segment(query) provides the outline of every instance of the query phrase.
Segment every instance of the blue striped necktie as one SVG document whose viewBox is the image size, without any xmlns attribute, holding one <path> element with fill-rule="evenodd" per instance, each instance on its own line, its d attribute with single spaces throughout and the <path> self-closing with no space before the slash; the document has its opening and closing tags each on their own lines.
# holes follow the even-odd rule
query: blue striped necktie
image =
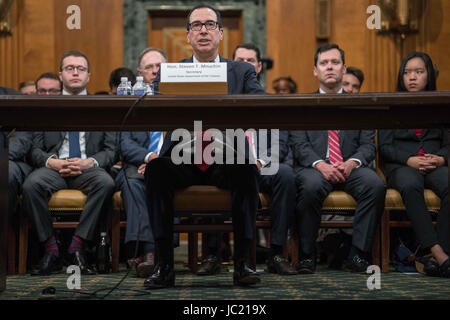
<svg viewBox="0 0 450 320">
<path fill-rule="evenodd" d="M 162 135 L 162 132 L 158 131 L 153 131 L 151 132 L 150 133 L 150 138 L 149 151 L 152 152 L 157 153 L 157 151 L 161 135 Z"/>
<path fill-rule="evenodd" d="M 81 158 L 81 153 L 79 139 L 79 132 L 73 132 L 71 131 L 68 133 L 69 137 L 69 158 Z"/>
</svg>

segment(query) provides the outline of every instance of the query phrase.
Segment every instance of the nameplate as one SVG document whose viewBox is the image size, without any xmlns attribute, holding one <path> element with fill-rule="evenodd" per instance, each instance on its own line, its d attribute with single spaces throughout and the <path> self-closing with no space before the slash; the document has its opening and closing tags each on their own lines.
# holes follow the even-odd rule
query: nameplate
<svg viewBox="0 0 450 320">
<path fill-rule="evenodd" d="M 161 82 L 227 82 L 227 63 L 223 62 L 218 63 L 161 63 Z"/>
</svg>

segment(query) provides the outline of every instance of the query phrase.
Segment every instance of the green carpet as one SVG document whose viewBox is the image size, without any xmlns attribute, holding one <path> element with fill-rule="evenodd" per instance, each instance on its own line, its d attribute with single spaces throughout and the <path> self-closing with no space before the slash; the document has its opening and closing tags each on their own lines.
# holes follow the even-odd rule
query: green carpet
<svg viewBox="0 0 450 320">
<path fill-rule="evenodd" d="M 177 264 L 175 288 L 152 290 L 144 290 L 143 285 L 144 279 L 138 278 L 131 274 L 105 299 L 135 300 L 147 299 L 158 300 L 162 299 L 179 300 L 285 300 L 308 299 L 347 299 L 351 300 L 360 299 L 450 299 L 450 279 L 428 277 L 420 274 L 408 275 L 395 272 L 381 274 L 381 290 L 369 290 L 366 285 L 369 275 L 352 274 L 342 271 L 330 270 L 324 266 L 319 266 L 317 272 L 311 275 L 280 276 L 261 271 L 261 284 L 247 288 L 236 287 L 232 285 L 232 273 L 227 270 L 233 266 L 225 266 L 223 270 L 219 275 L 202 277 L 196 276 L 181 264 Z M 7 277 L 7 290 L 0 294 L 0 300 L 31 299 L 93 299 L 102 297 L 123 278 L 126 273 L 125 266 L 121 266 L 121 272 L 112 274 L 81 277 L 81 290 L 68 290 L 66 284 L 69 275 L 62 273 L 48 277 L 32 276 L 28 275 L 22 276 L 16 275 Z M 42 295 L 42 289 L 52 285 L 57 291 L 54 295 Z M 97 297 L 88 295 L 99 289 Z M 257 269 L 264 269 L 263 264 Z M 75 291 L 86 293 L 81 295 Z"/>
</svg>

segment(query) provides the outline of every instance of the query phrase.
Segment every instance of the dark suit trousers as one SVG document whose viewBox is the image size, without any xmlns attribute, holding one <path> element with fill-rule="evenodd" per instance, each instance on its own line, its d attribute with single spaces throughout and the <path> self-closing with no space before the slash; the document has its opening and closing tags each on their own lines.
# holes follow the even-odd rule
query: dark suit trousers
<svg viewBox="0 0 450 320">
<path fill-rule="evenodd" d="M 10 160 L 9 163 L 8 175 L 9 181 L 9 193 L 8 212 L 9 216 L 8 217 L 8 221 L 12 221 L 12 218 L 16 209 L 17 198 L 21 191 L 22 184 L 25 178 L 19 166 L 15 162 Z"/>
<path fill-rule="evenodd" d="M 420 174 L 418 170 L 408 166 L 404 166 L 393 171 L 390 177 L 388 175 L 388 184 L 399 191 L 401 195 L 414 230 L 420 244 L 425 248 L 430 248 L 438 243 L 448 254 L 450 250 L 449 218 L 448 207 L 448 167 L 440 167 L 425 175 Z M 424 198 L 424 189 L 425 187 L 433 190 L 441 198 L 441 207 L 437 217 L 436 230 L 433 229 L 431 217 L 427 209 Z"/>
<path fill-rule="evenodd" d="M 75 234 L 81 238 L 87 240 L 93 240 L 95 236 L 95 232 L 98 220 L 102 212 L 105 202 L 110 201 L 115 187 L 114 181 L 108 173 L 102 168 L 90 168 L 77 177 L 67 178 L 62 178 L 59 173 L 49 168 L 43 167 L 32 172 L 25 181 L 23 187 L 23 201 L 24 207 L 31 220 L 41 242 L 45 241 L 53 234 L 52 221 L 48 208 L 48 202 L 54 192 L 63 189 L 78 189 L 88 196 L 84 209 L 81 214 Z"/>
<path fill-rule="evenodd" d="M 313 254 L 315 249 L 315 243 L 320 225 L 321 219 L 321 211 L 323 202 L 329 193 L 333 190 L 342 190 L 353 196 L 357 202 L 357 206 L 354 214 L 352 244 L 359 249 L 365 252 L 369 251 L 372 244 L 377 223 L 384 209 L 385 195 L 386 190 L 383 182 L 373 169 L 362 167 L 353 170 L 345 183 L 334 185 L 327 181 L 317 169 L 313 168 L 296 169 L 296 183 L 299 188 L 299 192 L 297 196 L 297 205 L 296 210 L 298 217 L 300 248 L 303 254 L 308 255 Z"/>
<path fill-rule="evenodd" d="M 127 217 L 127 222 L 125 239 L 125 243 L 132 241 L 137 241 L 138 232 L 140 242 L 149 242 L 151 246 L 154 246 L 154 237 L 150 225 L 146 199 L 146 191 L 144 179 L 142 175 L 142 179 L 128 178 L 129 187 L 124 177 L 124 171 L 120 171 L 116 179 L 116 183 L 119 189 L 120 188 L 124 206 Z"/>
<path fill-rule="evenodd" d="M 258 202 L 258 186 L 257 182 L 258 172 L 256 165 L 213 165 L 205 172 L 200 171 L 194 164 L 185 164 L 177 165 L 173 164 L 170 158 L 161 157 L 153 160 L 146 167 L 145 175 L 147 190 L 147 204 L 149 211 L 150 221 L 155 239 L 156 246 L 161 262 L 173 265 L 173 249 L 172 245 L 174 206 L 173 202 L 175 190 L 193 185 L 212 185 L 232 191 L 232 216 L 233 230 L 235 237 L 235 260 L 246 260 L 249 254 L 248 250 L 255 227 L 255 218 Z"/>
<path fill-rule="evenodd" d="M 295 199 L 296 195 L 295 178 L 293 168 L 286 164 L 280 164 L 278 172 L 273 175 L 260 175 L 260 192 L 271 194 L 271 226 L 270 243 L 279 246 L 283 246 L 286 242 L 288 230 L 293 218 L 295 207 Z"/>
</svg>

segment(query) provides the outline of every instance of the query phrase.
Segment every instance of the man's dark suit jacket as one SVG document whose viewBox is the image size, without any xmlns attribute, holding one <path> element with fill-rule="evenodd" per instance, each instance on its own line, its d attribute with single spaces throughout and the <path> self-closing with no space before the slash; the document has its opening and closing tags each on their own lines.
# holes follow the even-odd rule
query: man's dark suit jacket
<svg viewBox="0 0 450 320">
<path fill-rule="evenodd" d="M 447 143 L 448 137 L 447 130 L 441 129 L 423 129 L 420 140 L 412 129 L 397 129 L 395 130 L 380 130 L 378 135 L 379 137 L 379 143 L 380 155 L 384 163 L 384 167 L 386 175 L 390 175 L 395 169 L 407 165 L 406 163 L 409 157 L 417 155 L 420 149 L 423 149 L 425 153 L 433 154 L 444 157 L 446 166 L 448 163 L 448 154 Z"/>
<path fill-rule="evenodd" d="M 228 94 L 265 94 L 264 90 L 259 83 L 256 77 L 254 66 L 246 62 L 229 60 L 222 57 L 220 57 L 220 62 L 227 62 L 227 72 Z M 160 152 L 160 156 L 170 156 L 172 149 L 179 142 L 175 141 L 171 141 L 171 136 L 172 132 L 167 132 L 163 145 Z M 158 74 L 154 82 L 155 92 L 158 92 L 160 77 L 160 71 Z M 180 61 L 180 63 L 193 63 L 193 57 Z"/>
<path fill-rule="evenodd" d="M 145 156 L 149 153 L 148 147 L 150 142 L 150 132 L 122 132 L 121 143 L 121 149 L 120 151 L 123 157 L 123 161 L 125 162 L 126 166 L 126 173 L 128 178 L 132 178 L 144 180 L 144 176 L 142 174 L 138 174 L 137 171 L 140 165 L 144 163 Z"/>
<path fill-rule="evenodd" d="M 9 88 L 3 87 L 0 86 L 0 95 L 22 95 L 22 93 L 15 90 Z"/>
<path fill-rule="evenodd" d="M 279 163 L 284 163 L 293 166 L 293 156 L 291 148 L 288 141 L 289 135 L 289 131 L 279 131 L 279 151 L 278 155 L 274 154 L 272 157 L 271 139 L 272 139 L 270 128 L 267 131 L 268 138 L 267 136 L 267 147 L 266 145 L 267 155 L 271 158 L 278 159 Z M 258 140 L 258 159 L 261 155 L 261 149 L 260 140 Z"/>
<path fill-rule="evenodd" d="M 14 161 L 18 165 L 24 176 L 27 176 L 32 170 L 30 166 L 25 162 L 30 155 L 29 153 L 32 147 L 32 140 L 33 136 L 31 132 L 14 132 L 9 139 L 9 160 Z"/>
<path fill-rule="evenodd" d="M 115 134 L 111 132 L 85 132 L 86 146 L 86 155 L 89 159 L 91 157 L 97 161 L 100 167 L 108 171 L 115 162 L 116 158 L 115 151 Z M 66 132 L 35 132 L 33 135 L 33 145 L 31 153 L 31 159 L 33 164 L 36 168 L 45 167 L 47 159 L 51 156 L 55 154 L 59 157 L 58 153 L 63 143 Z"/>
</svg>

